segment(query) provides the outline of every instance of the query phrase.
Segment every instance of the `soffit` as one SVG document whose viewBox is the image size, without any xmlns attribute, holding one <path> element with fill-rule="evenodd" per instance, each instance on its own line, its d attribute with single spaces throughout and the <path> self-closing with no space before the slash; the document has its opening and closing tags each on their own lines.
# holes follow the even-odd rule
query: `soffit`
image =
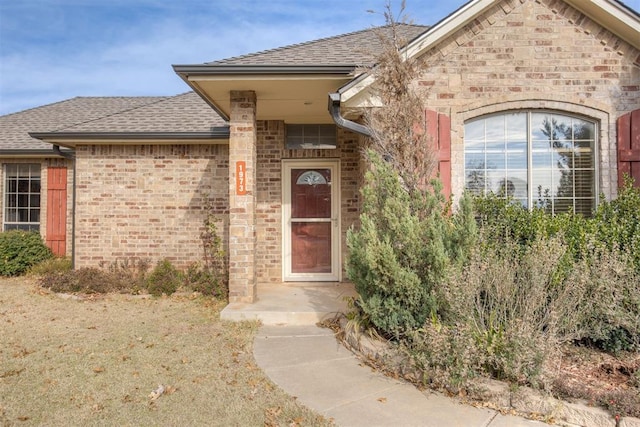
<svg viewBox="0 0 640 427">
<path fill-rule="evenodd" d="M 257 101 L 257 118 L 261 120 L 284 120 L 289 123 L 333 123 L 327 109 L 328 95 L 351 80 L 365 67 L 371 66 L 382 46 L 380 35 L 390 32 L 391 27 L 379 27 L 360 31 L 221 60 L 204 64 L 186 65 L 174 65 L 174 70 L 224 118 L 228 120 L 230 113 L 230 92 L 236 90 L 256 91 Z M 408 41 L 413 39 L 426 30 L 425 26 L 402 24 L 397 27 L 398 35 Z"/>
<path fill-rule="evenodd" d="M 257 100 L 256 115 L 258 120 L 283 120 L 288 123 L 333 123 L 327 108 L 328 94 L 335 91 L 350 80 L 352 76 L 336 75 L 304 75 L 279 75 L 275 76 L 239 76 L 197 77 L 187 79 L 189 85 L 220 113 L 226 117 L 230 117 L 230 91 L 255 91 Z"/>
</svg>

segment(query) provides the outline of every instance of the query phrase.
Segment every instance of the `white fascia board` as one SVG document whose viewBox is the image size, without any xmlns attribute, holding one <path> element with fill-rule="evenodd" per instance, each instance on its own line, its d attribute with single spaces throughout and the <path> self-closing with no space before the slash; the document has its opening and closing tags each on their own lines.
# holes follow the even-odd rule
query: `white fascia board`
<svg viewBox="0 0 640 427">
<path fill-rule="evenodd" d="M 409 57 L 415 57 L 420 55 L 430 48 L 470 22 L 492 5 L 502 0 L 475 0 L 464 5 L 452 14 L 441 21 L 407 46 L 404 53 Z"/>
<path fill-rule="evenodd" d="M 640 33 L 640 19 L 624 6 L 617 2 L 609 0 L 587 0 L 599 7 L 622 23 Z M 570 2 L 578 6 L 580 2 L 574 0 Z"/>
<path fill-rule="evenodd" d="M 629 43 L 636 48 L 640 48 L 640 19 L 637 13 L 635 13 L 628 7 L 615 0 L 564 0 L 569 4 L 606 28 Z"/>
<path fill-rule="evenodd" d="M 407 46 L 403 53 L 410 57 L 415 57 L 419 56 L 456 31 L 473 20 L 487 9 L 502 0 L 475 0 L 468 3 L 441 21 Z M 639 35 L 637 38 L 633 32 L 631 37 L 640 40 L 640 21 L 639 17 L 616 1 L 612 0 L 565 0 L 566 2 L 596 19 L 599 14 L 612 18 Z M 368 88 L 372 85 L 375 79 L 371 74 L 359 77 L 343 87 L 339 92 L 341 96 L 341 101 L 347 107 L 355 107 L 376 104 L 376 102 L 367 102 L 363 99 L 368 92 Z M 630 42 L 637 47 L 638 43 Z"/>
</svg>

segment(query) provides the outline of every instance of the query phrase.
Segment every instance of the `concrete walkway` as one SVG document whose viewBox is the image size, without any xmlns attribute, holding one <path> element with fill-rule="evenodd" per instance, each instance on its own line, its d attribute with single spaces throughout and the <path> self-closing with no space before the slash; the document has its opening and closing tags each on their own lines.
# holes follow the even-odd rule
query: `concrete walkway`
<svg viewBox="0 0 640 427">
<path fill-rule="evenodd" d="M 272 381 L 303 404 L 335 422 L 339 426 L 437 426 L 494 427 L 547 426 L 543 423 L 512 416 L 504 416 L 492 410 L 468 406 L 434 392 L 420 392 L 413 385 L 389 378 L 364 365 L 336 340 L 331 330 L 310 325 L 298 326 L 283 326 L 267 325 L 261 327 L 254 343 L 254 355 L 258 364 Z"/>
</svg>

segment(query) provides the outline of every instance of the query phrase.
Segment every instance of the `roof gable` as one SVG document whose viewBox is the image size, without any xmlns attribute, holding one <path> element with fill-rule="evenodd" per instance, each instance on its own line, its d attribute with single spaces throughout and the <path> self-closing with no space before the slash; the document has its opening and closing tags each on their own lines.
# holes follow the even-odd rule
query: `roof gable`
<svg viewBox="0 0 640 427">
<path fill-rule="evenodd" d="M 578 25 L 587 25 L 586 21 L 591 21 L 605 28 L 613 38 L 620 37 L 615 40 L 602 40 L 603 44 L 612 43 L 619 44 L 619 39 L 630 48 L 640 49 L 640 15 L 617 0 L 548 0 L 543 3 L 551 3 L 550 8 L 555 12 L 562 12 L 570 9 L 575 12 L 570 21 Z M 494 8 L 500 8 L 506 13 L 527 0 L 471 0 L 456 11 L 432 27 L 409 43 L 403 51 L 410 57 L 418 57 L 465 27 L 475 34 L 491 23 L 485 23 L 479 18 Z M 376 101 L 367 94 L 369 88 L 375 80 L 371 74 L 363 74 L 342 87 L 338 92 L 340 96 L 340 101 L 348 107 L 375 105 Z M 631 59 L 640 65 L 640 57 Z"/>
</svg>

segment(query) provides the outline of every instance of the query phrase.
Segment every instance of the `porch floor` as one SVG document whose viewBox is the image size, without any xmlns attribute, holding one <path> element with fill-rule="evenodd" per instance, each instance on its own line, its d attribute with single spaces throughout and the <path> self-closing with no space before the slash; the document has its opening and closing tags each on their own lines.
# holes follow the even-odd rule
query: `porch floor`
<svg viewBox="0 0 640 427">
<path fill-rule="evenodd" d="M 353 283 L 332 283 L 314 282 L 307 283 L 259 284 L 257 288 L 257 300 L 253 303 L 230 303 L 221 311 L 221 319 L 226 320 L 236 321 L 247 320 L 259 320 L 265 325 L 312 325 L 339 312 L 346 313 L 347 309 L 346 297 L 357 296 Z"/>
</svg>

